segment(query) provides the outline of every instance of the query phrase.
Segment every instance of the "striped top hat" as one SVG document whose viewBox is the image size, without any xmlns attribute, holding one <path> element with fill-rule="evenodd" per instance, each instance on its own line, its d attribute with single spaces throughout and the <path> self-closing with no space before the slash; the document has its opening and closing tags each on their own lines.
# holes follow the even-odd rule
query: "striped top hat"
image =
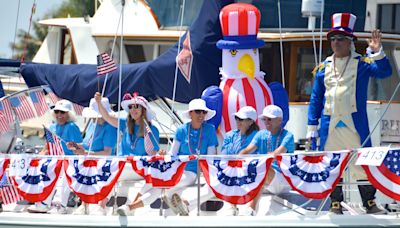
<svg viewBox="0 0 400 228">
<path fill-rule="evenodd" d="M 258 9 L 253 5 L 245 3 L 235 3 L 226 6 L 222 9 L 219 16 L 223 35 L 223 39 L 218 41 L 216 45 L 221 49 L 249 49 L 262 47 L 266 43 L 262 40 L 257 39 L 257 35 L 260 22 L 260 13 Z"/>
<path fill-rule="evenodd" d="M 350 13 L 336 13 L 332 15 L 332 27 L 328 33 L 327 36 L 328 38 L 333 35 L 338 34 L 344 34 L 342 35 L 353 37 L 354 39 L 358 38 L 353 34 L 356 20 L 356 16 Z"/>
</svg>

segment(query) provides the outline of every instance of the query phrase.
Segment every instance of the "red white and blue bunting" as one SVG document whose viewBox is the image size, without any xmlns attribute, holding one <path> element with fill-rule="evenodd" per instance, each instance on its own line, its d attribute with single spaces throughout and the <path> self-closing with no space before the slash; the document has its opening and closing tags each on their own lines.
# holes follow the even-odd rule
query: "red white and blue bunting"
<svg viewBox="0 0 400 228">
<path fill-rule="evenodd" d="M 2 179 L 3 175 L 4 174 L 7 167 L 10 161 L 9 159 L 4 157 L 0 157 L 0 180 Z"/>
<path fill-rule="evenodd" d="M 270 168 L 273 158 L 264 156 L 257 158 L 249 158 L 237 160 L 234 160 L 226 158 L 208 158 L 199 160 L 201 168 L 207 183 L 218 198 L 233 204 L 244 204 L 254 199 L 263 186 L 267 173 Z"/>
<path fill-rule="evenodd" d="M 147 184 L 151 184 L 153 187 L 168 188 L 175 186 L 180 180 L 185 168 L 186 164 L 188 161 L 196 159 L 196 156 L 190 155 L 173 156 L 167 155 L 161 156 L 158 155 L 154 156 L 135 156 L 128 159 L 131 160 L 132 166 L 134 171 L 144 178 Z"/>
<path fill-rule="evenodd" d="M 347 152 L 329 153 L 323 152 L 323 154 L 309 156 L 297 154 L 289 155 L 288 154 L 282 155 L 278 155 L 277 158 L 280 167 L 285 178 L 291 186 L 293 190 L 295 190 L 305 197 L 315 199 L 322 199 L 328 197 L 338 183 L 348 160 L 350 154 L 348 150 Z"/>
<path fill-rule="evenodd" d="M 106 198 L 109 194 L 119 177 L 125 165 L 125 161 L 118 158 L 110 159 L 97 159 L 75 158 L 64 159 L 64 167 L 68 184 L 73 191 L 80 197 L 83 202 L 90 203 L 96 203 Z"/>
<path fill-rule="evenodd" d="M 385 158 L 380 166 L 362 166 L 364 169 L 368 177 L 368 179 L 374 187 L 389 197 L 395 200 L 400 201 L 400 150 L 389 150 Z"/>
<path fill-rule="evenodd" d="M 59 177 L 62 165 L 62 160 L 55 158 L 43 158 L 39 159 L 33 158 L 27 158 L 27 164 L 29 164 L 26 174 L 21 176 L 12 176 L 14 184 L 17 189 L 19 194 L 25 199 L 30 202 L 39 202 L 45 200 L 49 196 L 53 189 Z"/>
</svg>

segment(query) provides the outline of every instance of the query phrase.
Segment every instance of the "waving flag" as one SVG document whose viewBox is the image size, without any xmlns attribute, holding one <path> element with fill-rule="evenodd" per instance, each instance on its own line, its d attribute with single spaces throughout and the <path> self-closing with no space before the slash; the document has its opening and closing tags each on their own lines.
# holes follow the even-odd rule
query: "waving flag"
<svg viewBox="0 0 400 228">
<path fill-rule="evenodd" d="M 33 92 L 29 92 L 29 95 L 36 111 L 38 117 L 43 116 L 49 109 L 49 108 L 46 102 L 44 94 L 42 91 L 31 91 Z"/>
<path fill-rule="evenodd" d="M 36 117 L 32 109 L 27 98 L 24 94 L 13 97 L 10 97 L 9 100 L 11 104 L 11 107 L 13 107 L 15 111 L 16 115 L 20 121 L 22 121 Z"/>
<path fill-rule="evenodd" d="M 151 135 L 153 134 L 149 126 L 147 124 L 145 128 L 144 140 L 144 144 L 145 150 L 148 155 L 153 155 L 154 147 L 153 143 L 151 139 Z"/>
<path fill-rule="evenodd" d="M 208 158 L 199 160 L 200 165 L 207 183 L 218 198 L 233 204 L 245 204 L 254 199 L 262 188 L 273 158 L 269 156 L 262 156 L 258 158 L 233 159 L 225 158 Z"/>
<path fill-rule="evenodd" d="M 366 173 L 369 180 L 373 186 L 386 195 L 391 198 L 395 200 L 400 201 L 400 150 L 390 150 L 387 154 L 384 160 L 380 166 L 362 166 Z"/>
<path fill-rule="evenodd" d="M 295 190 L 305 197 L 315 199 L 322 199 L 328 197 L 338 183 L 340 179 L 350 154 L 349 151 L 344 151 L 340 152 L 323 152 L 319 155 L 309 155 L 311 156 L 291 154 L 278 155 L 277 158 L 280 167 L 285 178 L 294 190 Z"/>
<path fill-rule="evenodd" d="M 49 152 L 49 155 L 64 155 L 64 152 L 61 144 L 59 138 L 48 129 L 45 127 L 44 126 L 45 137 L 47 144 Z"/>
<path fill-rule="evenodd" d="M 5 133 L 11 130 L 10 127 L 10 123 L 14 122 L 13 121 L 13 119 L 10 102 L 6 99 L 5 99 L 1 101 L 0 102 L 0 133 Z"/>
<path fill-rule="evenodd" d="M 70 187 L 78 196 L 83 202 L 90 203 L 96 203 L 106 198 L 109 194 L 119 177 L 125 165 L 125 160 L 121 160 L 117 158 L 111 159 L 102 159 L 70 158 L 64 160 L 64 168 L 66 173 L 67 181 Z"/>
<path fill-rule="evenodd" d="M 61 169 L 62 165 L 62 160 L 57 158 L 48 158 L 36 159 L 30 158 L 27 163 L 29 166 L 26 175 L 22 176 L 16 176 L 12 177 L 17 188 L 19 194 L 25 199 L 30 202 L 40 202 L 46 199 L 50 194 L 54 188 L 60 174 Z"/>
<path fill-rule="evenodd" d="M 46 92 L 53 104 L 55 104 L 61 99 L 50 89 L 52 88 L 46 87 L 44 88 Z"/>
<path fill-rule="evenodd" d="M 114 61 L 113 61 L 107 53 L 103 53 L 97 56 L 97 73 L 99 76 L 105 74 L 109 73 L 117 69 L 117 68 Z"/>
<path fill-rule="evenodd" d="M 77 115 L 81 116 L 82 114 L 83 109 L 84 107 L 78 104 L 74 103 L 73 102 L 73 107 L 76 114 Z"/>
<path fill-rule="evenodd" d="M 2 179 L 3 175 L 4 174 L 7 167 L 10 161 L 9 159 L 4 157 L 0 157 L 0 179 Z"/>
<path fill-rule="evenodd" d="M 148 184 L 152 184 L 153 187 L 169 188 L 175 186 L 180 180 L 187 162 L 196 159 L 196 157 L 191 155 L 172 156 L 168 155 L 157 155 L 155 156 L 135 156 L 130 158 L 134 171 L 144 178 Z"/>
<path fill-rule="evenodd" d="M 4 204 L 9 204 L 14 203 L 18 201 L 23 200 L 22 196 L 19 195 L 17 190 L 15 186 L 13 185 L 12 184 L 11 179 L 7 176 L 9 175 L 3 175 L 3 176 L 0 180 L 0 196 Z"/>
</svg>

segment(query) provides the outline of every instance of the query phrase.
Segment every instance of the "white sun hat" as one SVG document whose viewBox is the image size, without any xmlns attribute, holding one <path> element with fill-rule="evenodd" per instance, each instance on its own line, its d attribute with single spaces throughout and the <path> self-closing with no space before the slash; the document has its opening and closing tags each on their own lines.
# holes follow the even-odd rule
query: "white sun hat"
<svg viewBox="0 0 400 228">
<path fill-rule="evenodd" d="M 93 97 L 90 101 L 89 107 L 85 107 L 82 112 L 82 116 L 86 118 L 101 118 L 102 116 L 99 111 L 98 108 L 98 106 L 94 98 Z M 110 115 L 115 116 L 115 114 L 111 109 L 111 107 L 108 98 L 104 97 L 101 99 L 101 103 L 102 105 L 109 114 Z"/>
<path fill-rule="evenodd" d="M 241 108 L 238 112 L 234 113 L 235 116 L 239 118 L 244 120 L 245 119 L 253 119 L 251 120 L 256 121 L 257 119 L 257 113 L 255 109 L 253 107 L 249 106 L 245 106 Z"/>
<path fill-rule="evenodd" d="M 259 117 L 260 118 L 266 117 L 271 118 L 283 118 L 283 112 L 281 108 L 275 105 L 267 105 L 263 110 L 262 116 L 261 114 Z"/>
<path fill-rule="evenodd" d="M 205 118 L 206 121 L 212 118 L 216 113 L 216 111 L 209 109 L 206 105 L 205 101 L 201 99 L 194 99 L 189 102 L 189 106 L 188 110 L 182 113 L 182 117 L 189 120 L 191 119 L 189 113 L 194 110 L 202 110 L 207 111 L 207 115 L 206 113 Z"/>
<path fill-rule="evenodd" d="M 146 109 L 147 115 L 147 120 L 149 121 L 155 118 L 156 115 L 154 111 L 152 110 L 151 109 L 148 102 L 143 96 L 139 96 L 135 95 L 133 97 L 129 94 L 128 93 L 124 95 L 123 100 L 121 103 L 121 105 L 125 112 L 129 113 L 129 108 L 128 106 L 132 104 L 136 104 L 140 105 Z"/>
<path fill-rule="evenodd" d="M 67 100 L 64 99 L 62 100 L 57 101 L 53 109 L 53 111 L 57 110 L 67 112 L 72 112 L 73 110 L 73 106 L 71 102 Z"/>
</svg>

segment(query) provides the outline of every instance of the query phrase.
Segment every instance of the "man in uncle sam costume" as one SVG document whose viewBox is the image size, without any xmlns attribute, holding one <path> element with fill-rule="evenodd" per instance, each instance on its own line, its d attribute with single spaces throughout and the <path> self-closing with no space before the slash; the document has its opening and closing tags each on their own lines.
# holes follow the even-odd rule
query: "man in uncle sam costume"
<svg viewBox="0 0 400 228">
<path fill-rule="evenodd" d="M 264 45 L 264 41 L 257 39 L 258 28 L 260 21 L 260 12 L 256 7 L 250 4 L 242 3 L 235 3 L 225 6 L 220 13 L 220 21 L 223 35 L 223 39 L 218 41 L 216 45 L 222 50 L 222 66 L 220 69 L 221 79 L 220 88 L 223 93 L 221 132 L 224 133 L 236 128 L 236 124 L 233 113 L 235 113 L 242 107 L 247 106 L 251 106 L 256 109 L 258 115 L 261 115 L 263 108 L 270 104 L 274 104 L 276 100 L 273 96 L 274 93 L 266 83 L 263 78 L 265 73 L 260 70 L 259 57 L 259 53 L 258 49 Z M 264 123 L 257 121 L 261 128 L 265 128 Z M 280 90 L 287 94 L 280 85 Z"/>
<path fill-rule="evenodd" d="M 384 78 L 391 76 L 391 67 L 387 57 L 383 51 L 381 43 L 381 34 L 379 30 L 372 31 L 371 39 L 368 39 L 367 57 L 363 57 L 359 54 L 355 52 L 354 43 L 356 37 L 353 33 L 354 26 L 356 21 L 356 16 L 349 13 L 337 13 L 332 16 L 332 27 L 328 33 L 327 37 L 333 51 L 333 55 L 327 57 L 325 61 L 318 66 L 313 71 L 315 78 L 308 111 L 308 129 L 307 138 L 316 137 L 320 136 L 320 150 L 330 151 L 353 148 L 360 148 L 361 146 L 370 147 L 371 141 L 364 142 L 369 134 L 368 120 L 366 109 L 366 105 L 369 77 Z M 375 198 L 376 189 L 370 185 L 358 186 L 364 206 L 368 213 L 384 213 L 376 205 L 374 200 Z M 331 213 L 342 214 L 342 208 L 340 204 L 343 199 L 342 186 L 335 188 L 331 195 Z M 354 179 L 359 180 L 367 180 L 366 175 L 360 166 L 355 166 L 350 164 L 349 168 Z M 317 129 L 320 118 L 321 119 L 319 135 Z"/>
</svg>

